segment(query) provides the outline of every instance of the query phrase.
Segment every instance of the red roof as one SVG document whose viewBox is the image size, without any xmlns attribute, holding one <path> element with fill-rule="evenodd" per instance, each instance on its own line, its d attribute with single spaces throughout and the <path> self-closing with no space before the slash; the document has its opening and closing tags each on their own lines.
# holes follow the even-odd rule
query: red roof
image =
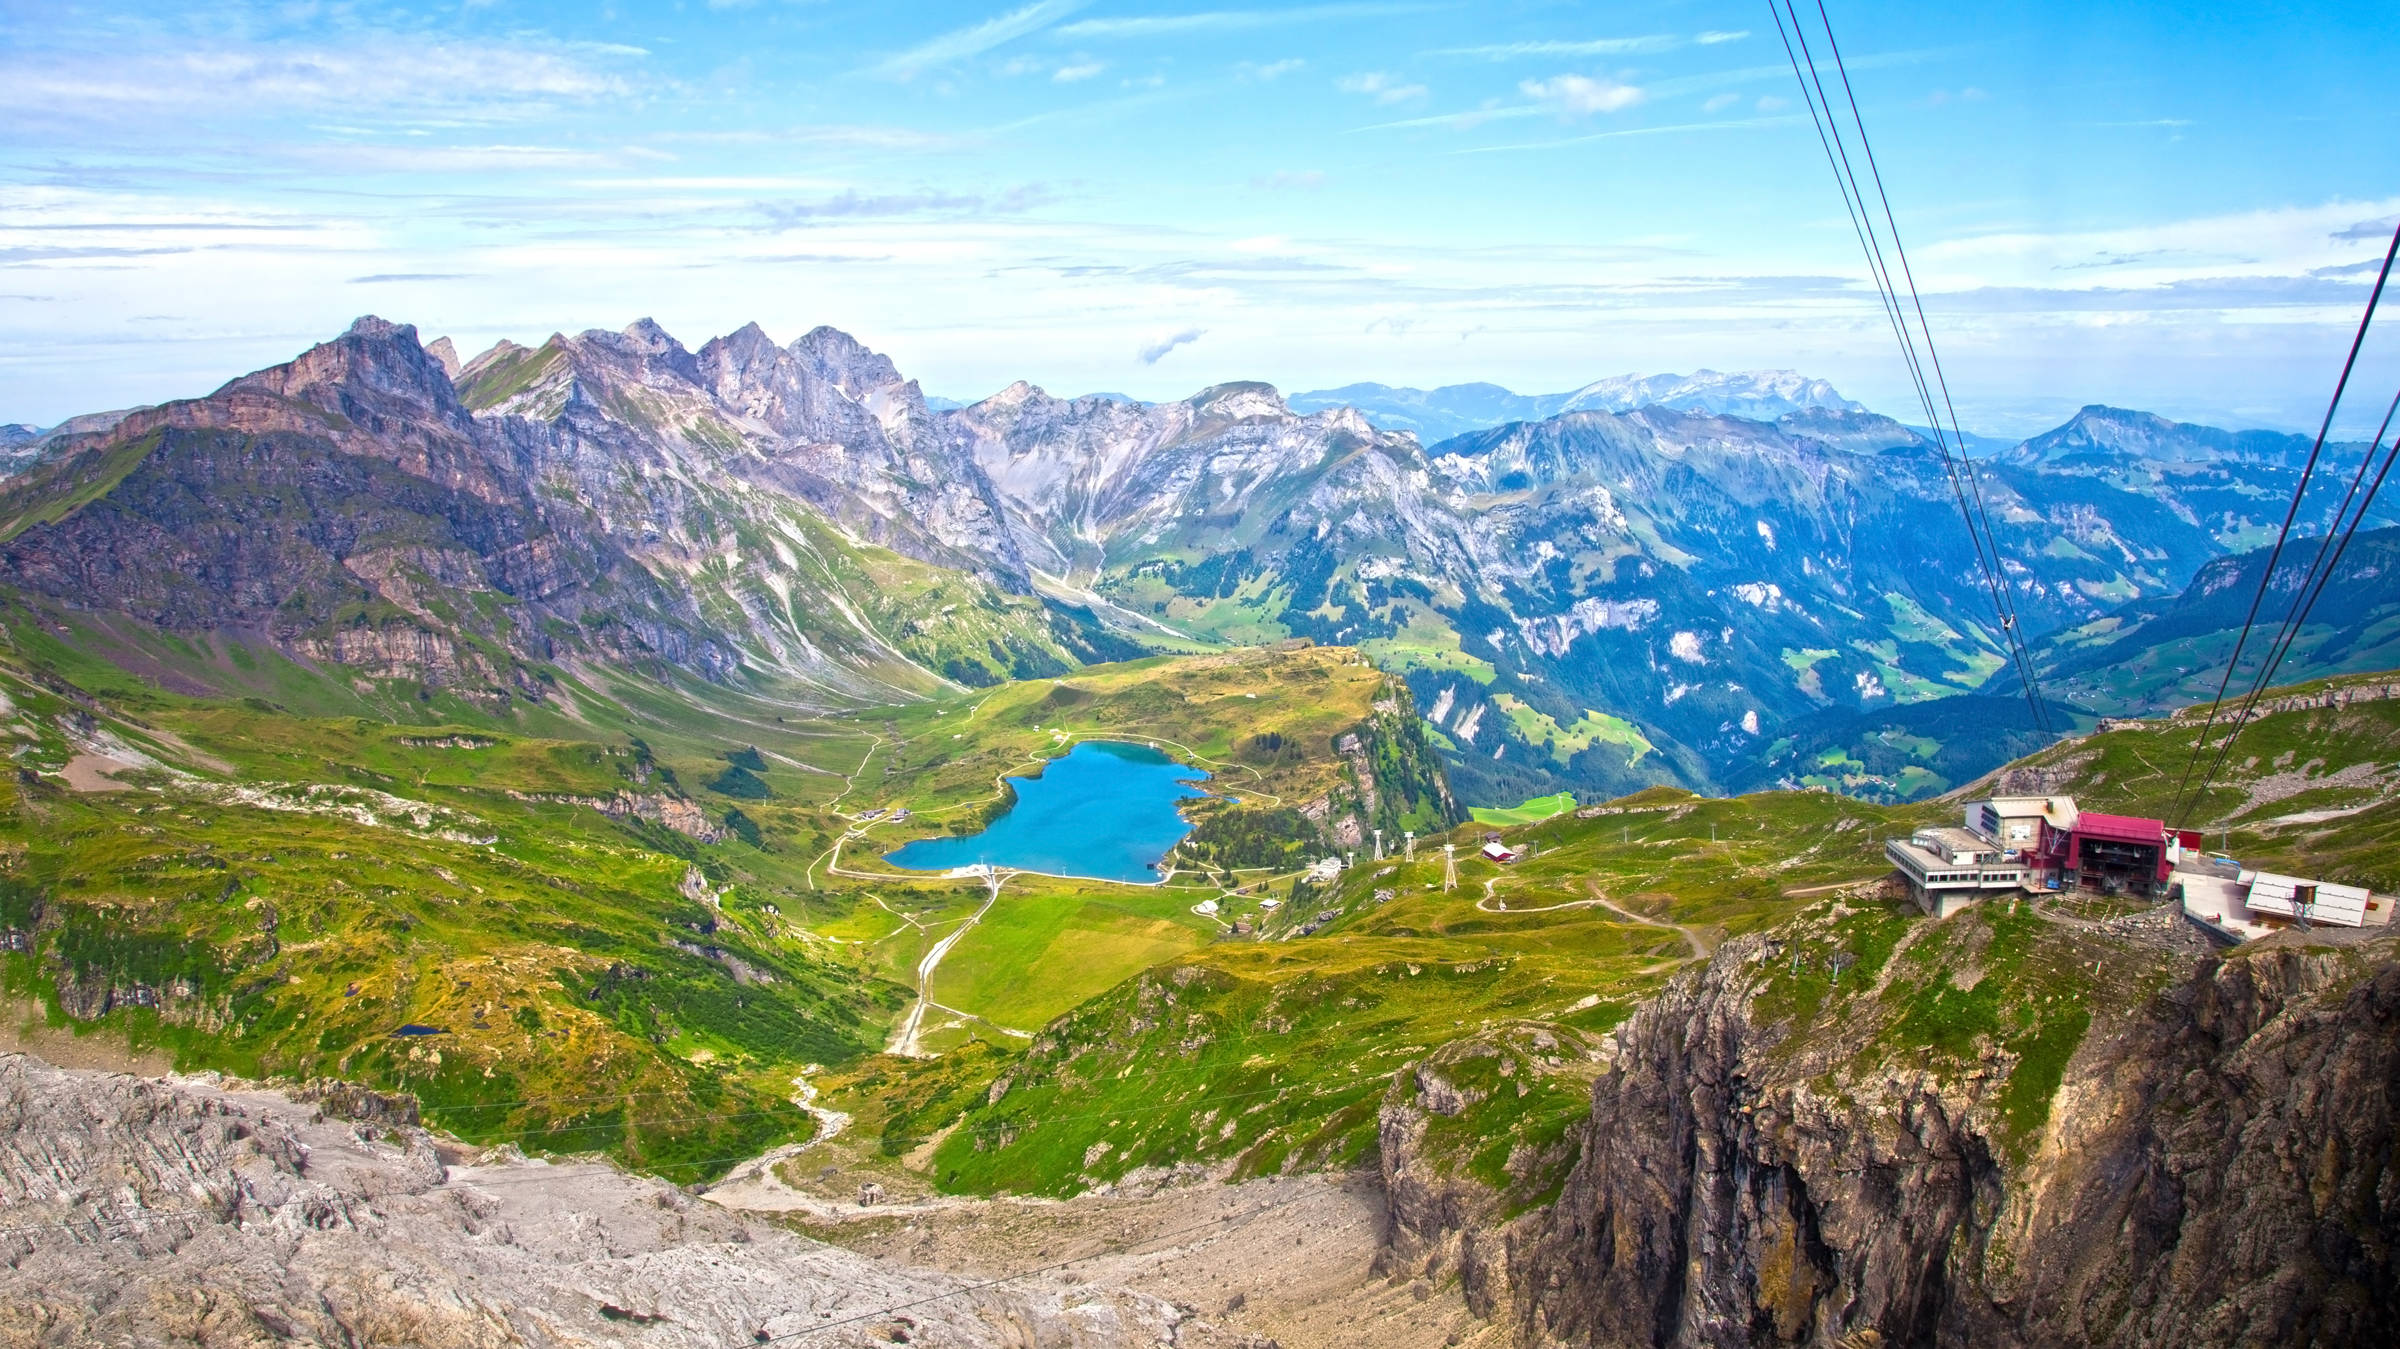
<svg viewBox="0 0 2400 1349">
<path fill-rule="evenodd" d="M 2164 845 L 2166 838 L 2164 822 L 2157 819 L 2112 815 L 2084 810 L 2080 814 L 2073 832 L 2082 837 L 2134 843 Z"/>
</svg>

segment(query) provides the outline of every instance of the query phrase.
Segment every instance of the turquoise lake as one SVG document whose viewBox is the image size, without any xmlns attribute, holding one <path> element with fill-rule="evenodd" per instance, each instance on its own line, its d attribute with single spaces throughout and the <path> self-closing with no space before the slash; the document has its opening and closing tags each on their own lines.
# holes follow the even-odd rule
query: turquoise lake
<svg viewBox="0 0 2400 1349">
<path fill-rule="evenodd" d="M 1140 884 L 1155 884 L 1160 877 L 1150 868 L 1193 829 L 1177 810 L 1177 802 L 1207 796 L 1193 785 L 1210 775 L 1142 745 L 1088 740 L 1047 764 L 1039 776 L 1007 778 L 1017 797 L 1014 805 L 978 835 L 918 840 L 886 855 L 885 861 L 908 870 L 941 871 L 984 863 L 1046 874 Z"/>
</svg>

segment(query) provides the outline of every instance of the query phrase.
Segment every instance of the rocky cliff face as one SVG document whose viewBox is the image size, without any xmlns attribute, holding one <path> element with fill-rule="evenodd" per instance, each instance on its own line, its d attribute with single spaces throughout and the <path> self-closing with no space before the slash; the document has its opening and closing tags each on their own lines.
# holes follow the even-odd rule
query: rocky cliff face
<svg viewBox="0 0 2400 1349">
<path fill-rule="evenodd" d="M 239 379 L 208 398 L 137 412 L 58 461 L 8 484 L 0 514 L 14 517 L 0 546 L 0 578 L 73 607 L 120 612 L 169 630 L 262 630 L 288 651 L 377 678 L 415 679 L 484 700 L 544 696 L 536 663 L 585 657 L 724 675 L 739 662 L 733 645 L 627 552 L 588 508 L 540 496 L 521 468 L 540 436 L 521 422 L 480 423 L 457 398 L 446 375 L 404 326 L 368 320 L 289 365 Z"/>
<path fill-rule="evenodd" d="M 946 431 L 957 452 L 977 465 L 1007 504 L 1016 535 L 1028 554 L 1056 572 L 1151 556 L 1163 549 L 1228 545 L 1241 524 L 1263 520 L 1278 503 L 1288 505 L 1346 456 L 1366 448 L 1415 459 L 1413 441 L 1377 431 L 1351 408 L 1304 415 L 1292 412 L 1271 387 L 1251 382 L 1218 386 L 1177 402 L 1137 405 L 1098 396 L 1062 401 L 1021 382 L 974 406 L 946 415 Z"/>
<path fill-rule="evenodd" d="M 1488 1191 L 1439 1175 L 1407 1140 L 1412 1102 L 1388 1104 L 1386 1174 L 1395 1178 L 1393 1261 L 1450 1263 L 1480 1311 L 1504 1320 L 1521 1343 L 1572 1345 L 2368 1345 L 2400 1337 L 2393 1254 L 2400 1239 L 2400 1174 L 2391 1165 L 2400 1110 L 2400 968 L 2388 939 L 2354 951 L 2286 947 L 2107 975 L 2157 989 L 2099 1009 L 2040 1110 L 2044 1031 L 2012 1031 L 2011 1007 L 2056 1009 L 2070 994 L 2054 982 L 2003 990 L 1997 1035 L 1891 1055 L 1890 1028 L 1967 1001 L 1947 974 L 1894 1009 L 1886 998 L 1848 1003 L 1837 1026 L 1792 1014 L 1784 961 L 1801 971 L 1823 952 L 1787 934 L 1736 941 L 1617 1031 L 1573 1169 L 1552 1209 L 1505 1224 L 1491 1219 Z M 1869 955 L 1862 977 L 1905 988 L 1908 957 L 1881 966 Z"/>
</svg>

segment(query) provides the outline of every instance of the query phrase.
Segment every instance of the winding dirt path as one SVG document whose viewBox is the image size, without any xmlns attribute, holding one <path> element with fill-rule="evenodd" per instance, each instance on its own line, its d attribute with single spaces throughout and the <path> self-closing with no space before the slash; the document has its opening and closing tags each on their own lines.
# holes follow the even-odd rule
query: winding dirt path
<svg viewBox="0 0 2400 1349">
<path fill-rule="evenodd" d="M 1687 960 L 1705 960 L 1713 950 L 1693 928 L 1648 917 L 1627 909 L 1595 891 L 1593 898 L 1531 908 L 1510 908 L 1494 894 L 1495 878 L 1484 881 L 1486 894 L 1475 906 L 1479 911 L 1517 915 L 1545 913 L 1580 908 L 1601 908 L 1629 923 L 1676 932 L 1682 937 L 1690 953 Z"/>
<path fill-rule="evenodd" d="M 936 942 L 917 965 L 917 997 L 908 1014 L 894 1033 L 888 1052 L 898 1056 L 918 1058 L 931 1056 L 922 1048 L 921 1037 L 926 1012 L 937 1007 L 929 995 L 934 972 L 958 942 L 974 928 L 996 903 L 1007 879 L 1015 874 L 987 864 L 982 868 L 989 891 L 986 901 L 953 931 Z"/>
</svg>

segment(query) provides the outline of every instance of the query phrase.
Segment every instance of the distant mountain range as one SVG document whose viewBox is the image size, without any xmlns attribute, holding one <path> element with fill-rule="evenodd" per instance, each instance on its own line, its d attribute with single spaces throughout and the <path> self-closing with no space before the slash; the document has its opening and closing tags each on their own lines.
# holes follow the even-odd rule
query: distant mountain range
<svg viewBox="0 0 2400 1349">
<path fill-rule="evenodd" d="M 2150 714 L 2214 698 L 2271 553 L 2263 547 L 2203 565 L 2182 593 L 2132 602 L 2092 622 L 2055 633 L 2035 652 L 2048 693 L 2118 714 Z M 2342 551 L 2320 598 L 2274 681 L 2400 668 L 2400 528 L 2361 530 Z M 2248 687 L 2325 539 L 2301 536 L 2287 544 L 2231 690 L 2236 695 Z"/>
<path fill-rule="evenodd" d="M 1364 383 L 1291 395 L 1291 409 L 1305 413 L 1346 406 L 1355 408 L 1381 429 L 1411 431 L 1428 445 L 1460 434 L 1579 411 L 1627 412 L 1648 406 L 1769 421 L 1792 413 L 1811 410 L 1865 411 L 1861 405 L 1844 398 L 1828 383 L 1787 370 L 1723 373 L 1702 369 L 1690 375 L 1624 375 L 1604 379 L 1562 394 L 1522 395 L 1490 383 L 1461 384 L 1429 390 Z"/>
<path fill-rule="evenodd" d="M 1154 405 L 1102 394 L 1060 400 L 1022 382 L 969 407 L 940 412 L 887 359 L 828 327 L 778 347 L 754 325 L 690 350 L 650 322 L 458 357 L 403 326 L 365 318 L 338 339 L 195 400 L 92 419 L 49 435 L 0 490 L 0 588 L 65 615 L 108 615 L 115 658 L 173 687 L 235 689 L 242 666 L 184 659 L 192 634 L 217 634 L 396 697 L 413 688 L 490 707 L 571 705 L 573 680 L 621 666 L 829 707 L 1047 674 L 1157 649 L 1300 638 L 1354 645 L 1406 679 L 1468 800 L 1500 803 L 1562 788 L 1602 795 L 1662 781 L 1708 790 L 1773 781 L 1897 797 L 1940 791 L 2023 747 L 1985 592 L 1939 454 L 1921 434 L 1789 373 L 1609 381 L 1558 397 L 1591 405 L 1423 443 L 1346 404 L 1300 409 L 1265 384 L 1233 383 Z M 2308 445 L 2301 437 L 2225 432 L 2099 406 L 1976 467 L 2027 630 L 2078 706 L 2100 713 L 2153 696 L 2120 680 L 2068 680 L 2074 660 L 2160 623 L 2203 571 L 2271 536 Z"/>
</svg>

